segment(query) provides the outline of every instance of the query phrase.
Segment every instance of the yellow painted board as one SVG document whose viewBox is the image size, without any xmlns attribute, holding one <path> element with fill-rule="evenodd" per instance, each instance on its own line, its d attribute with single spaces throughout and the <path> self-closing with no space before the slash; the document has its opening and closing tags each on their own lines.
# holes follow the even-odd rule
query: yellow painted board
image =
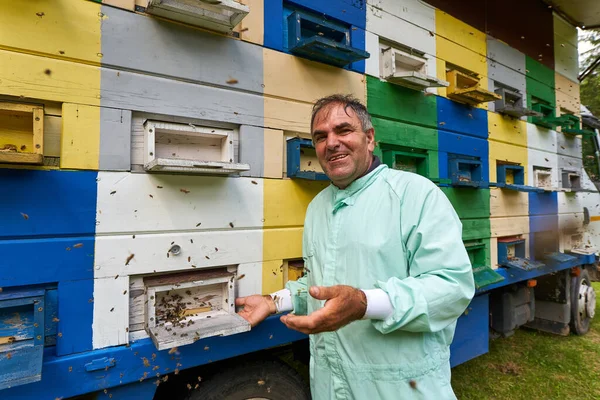
<svg viewBox="0 0 600 400">
<path fill-rule="evenodd" d="M 521 234 L 529 233 L 529 217 L 522 216 L 518 217 L 511 217 L 491 218 L 490 221 L 491 232 L 491 236 L 496 238 Z"/>
<path fill-rule="evenodd" d="M 277 129 L 295 132 L 310 133 L 310 123 L 312 104 L 267 97 L 263 97 L 264 105 L 264 123 L 266 128 Z"/>
<path fill-rule="evenodd" d="M 526 122 L 524 121 L 513 118 L 496 113 L 488 112 L 488 122 L 489 140 L 497 141 L 525 147 L 527 146 L 527 129 Z"/>
<path fill-rule="evenodd" d="M 436 8 L 435 16 L 436 28 L 436 38 L 442 37 L 456 43 L 477 53 L 485 56 L 487 53 L 487 41 L 486 34 L 450 15 Z"/>
<path fill-rule="evenodd" d="M 510 190 L 504 190 L 496 188 L 490 188 L 490 218 L 517 216 L 528 216 L 529 212 L 529 194 L 526 192 L 522 192 Z"/>
<path fill-rule="evenodd" d="M 561 74 L 557 73 L 555 74 L 556 96 L 556 103 L 558 108 L 562 108 L 578 115 L 580 114 L 580 88 L 579 84 L 572 81 Z"/>
<path fill-rule="evenodd" d="M 469 71 L 479 74 L 481 78 L 480 82 L 480 86 L 485 89 L 488 89 L 487 74 L 487 61 L 485 56 L 475 52 L 470 49 L 439 36 L 436 36 L 436 56 L 441 59 L 449 63 L 456 65 Z M 445 71 L 443 68 L 441 72 Z"/>
<path fill-rule="evenodd" d="M 269 261 L 262 262 L 262 294 L 269 294 L 284 288 L 284 279 L 283 260 L 273 260 Z"/>
<path fill-rule="evenodd" d="M 290 228 L 275 228 L 265 229 L 263 232 L 263 260 L 266 261 L 301 258 L 302 256 L 302 239 L 303 227 L 294 227 Z"/>
<path fill-rule="evenodd" d="M 0 149 L 11 147 L 18 152 L 32 152 L 33 146 L 33 117 L 31 112 L 14 111 L 6 110 L 0 110 Z"/>
<path fill-rule="evenodd" d="M 516 146 L 500 142 L 490 140 L 489 145 L 490 159 L 489 164 L 490 178 L 490 182 L 496 182 L 497 176 L 496 171 L 497 161 L 517 163 L 524 167 L 524 182 L 528 182 L 527 170 L 528 166 L 527 164 L 528 160 L 528 151 L 526 147 Z"/>
<path fill-rule="evenodd" d="M 61 155 L 60 164 L 61 168 L 80 169 L 88 169 L 97 170 L 99 165 L 100 139 L 100 108 L 91 106 L 77 104 L 63 103 L 62 120 Z"/>
<path fill-rule="evenodd" d="M 443 81 L 446 81 L 446 63 L 445 61 L 441 59 L 436 57 L 436 68 L 437 78 Z M 447 97 L 447 91 L 446 87 L 440 87 L 436 89 L 439 96 Z"/>
<path fill-rule="evenodd" d="M 490 238 L 490 254 L 491 268 L 494 269 L 498 269 L 499 265 L 498 264 L 498 255 L 497 242 L 497 238 Z"/>
<path fill-rule="evenodd" d="M 65 59 L 75 59 L 96 64 L 100 63 L 101 57 L 101 4 L 90 1 L 56 0 L 38 0 L 36 1 L 3 1 L 0 16 L 0 48 L 5 49 L 9 48 L 16 49 L 20 52 L 48 55 Z"/>
<path fill-rule="evenodd" d="M 254 43 L 262 46 L 264 42 L 264 0 L 241 0 L 241 3 L 249 6 L 250 12 L 238 25 L 235 30 L 239 32 L 242 40 Z"/>
<path fill-rule="evenodd" d="M 100 105 L 100 68 L 93 66 L 38 56 L 0 50 L 0 92 L 4 95 L 62 102 L 95 105 Z"/>
<path fill-rule="evenodd" d="M 364 102 L 366 98 L 366 81 L 364 75 L 280 52 L 268 49 L 263 49 L 264 79 L 264 95 L 308 103 L 313 103 L 321 97 L 340 92 L 352 94 L 360 100 Z"/>
<path fill-rule="evenodd" d="M 270 227 L 303 226 L 307 207 L 310 202 L 320 191 L 326 187 L 329 183 L 324 181 L 314 181 L 298 179 L 267 179 L 263 181 L 264 183 L 264 227 Z"/>
<path fill-rule="evenodd" d="M 112 6 L 132 11 L 136 10 L 135 9 L 135 0 L 102 0 L 103 4 Z"/>
<path fill-rule="evenodd" d="M 281 179 L 283 172 L 283 161 L 284 157 L 283 153 L 284 139 L 282 130 L 264 129 L 264 169 L 263 174 L 265 178 L 274 178 Z"/>
</svg>

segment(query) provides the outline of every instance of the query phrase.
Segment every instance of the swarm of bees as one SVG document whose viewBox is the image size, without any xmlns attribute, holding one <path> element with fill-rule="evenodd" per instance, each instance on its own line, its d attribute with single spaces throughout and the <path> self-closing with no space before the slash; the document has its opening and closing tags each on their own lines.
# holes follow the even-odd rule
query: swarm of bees
<svg viewBox="0 0 600 400">
<path fill-rule="evenodd" d="M 167 323 L 171 323 L 173 327 L 185 328 L 196 323 L 192 320 L 185 320 L 190 316 L 196 316 L 201 312 L 211 311 L 216 307 L 210 302 L 216 295 L 208 295 L 201 298 L 193 297 L 195 308 L 187 308 L 193 303 L 185 300 L 180 294 L 167 292 L 166 296 L 161 297 L 156 307 L 156 319 L 162 321 L 161 326 Z M 187 290 L 186 293 L 189 297 L 192 295 L 191 291 Z M 171 331 L 171 328 L 167 328 L 166 331 Z"/>
</svg>

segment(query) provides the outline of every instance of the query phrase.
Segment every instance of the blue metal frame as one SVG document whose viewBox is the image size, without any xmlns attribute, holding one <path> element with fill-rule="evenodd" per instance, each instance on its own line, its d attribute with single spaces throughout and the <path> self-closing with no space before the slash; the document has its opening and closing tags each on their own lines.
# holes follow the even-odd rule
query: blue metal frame
<svg viewBox="0 0 600 400">
<path fill-rule="evenodd" d="M 286 146 L 287 146 L 287 176 L 291 178 L 297 178 L 311 180 L 328 181 L 329 179 L 325 173 L 323 173 L 312 171 L 304 171 L 300 170 L 300 166 L 301 148 L 309 148 L 314 149 L 314 147 L 311 140 L 299 138 L 288 139 Z"/>
<path fill-rule="evenodd" d="M 0 293 L 0 308 L 15 308 L 21 306 L 31 306 L 33 319 L 28 323 L 22 315 L 22 325 L 31 324 L 31 334 L 25 333 L 26 337 L 19 338 L 17 333 L 14 341 L 0 346 L 0 390 L 23 385 L 41 380 L 41 375 L 44 351 L 45 311 L 44 290 L 10 290 Z M 0 326 L 6 326 L 7 331 L 13 326 L 6 321 L 1 321 Z"/>
</svg>

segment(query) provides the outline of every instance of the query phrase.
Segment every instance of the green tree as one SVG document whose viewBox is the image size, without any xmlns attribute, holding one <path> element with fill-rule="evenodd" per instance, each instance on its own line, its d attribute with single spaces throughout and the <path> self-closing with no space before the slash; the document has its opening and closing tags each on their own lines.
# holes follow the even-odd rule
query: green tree
<svg viewBox="0 0 600 400">
<path fill-rule="evenodd" d="M 600 66 L 594 72 L 587 76 L 587 78 L 582 82 L 580 87 L 581 103 L 587 107 L 595 115 L 600 117 Z M 580 69 L 581 73 L 600 56 L 600 30 L 590 30 L 588 31 L 583 31 L 579 38 L 579 43 L 587 42 L 591 44 L 591 49 L 586 51 L 581 54 Z"/>
</svg>

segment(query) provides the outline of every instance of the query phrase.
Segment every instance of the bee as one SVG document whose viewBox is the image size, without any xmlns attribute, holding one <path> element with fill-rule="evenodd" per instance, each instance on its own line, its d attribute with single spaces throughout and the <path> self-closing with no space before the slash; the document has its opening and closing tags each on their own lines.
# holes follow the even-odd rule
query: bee
<svg viewBox="0 0 600 400">
<path fill-rule="evenodd" d="M 127 258 L 125 264 L 126 265 L 128 265 L 133 258 L 134 258 L 135 254 L 130 254 Z"/>
<path fill-rule="evenodd" d="M 190 191 L 186 189 L 181 188 L 180 190 L 181 192 L 186 194 L 190 193 Z"/>
<path fill-rule="evenodd" d="M 22 213 L 21 212 L 22 217 L 26 220 L 30 219 L 29 218 L 28 214 Z"/>
</svg>

